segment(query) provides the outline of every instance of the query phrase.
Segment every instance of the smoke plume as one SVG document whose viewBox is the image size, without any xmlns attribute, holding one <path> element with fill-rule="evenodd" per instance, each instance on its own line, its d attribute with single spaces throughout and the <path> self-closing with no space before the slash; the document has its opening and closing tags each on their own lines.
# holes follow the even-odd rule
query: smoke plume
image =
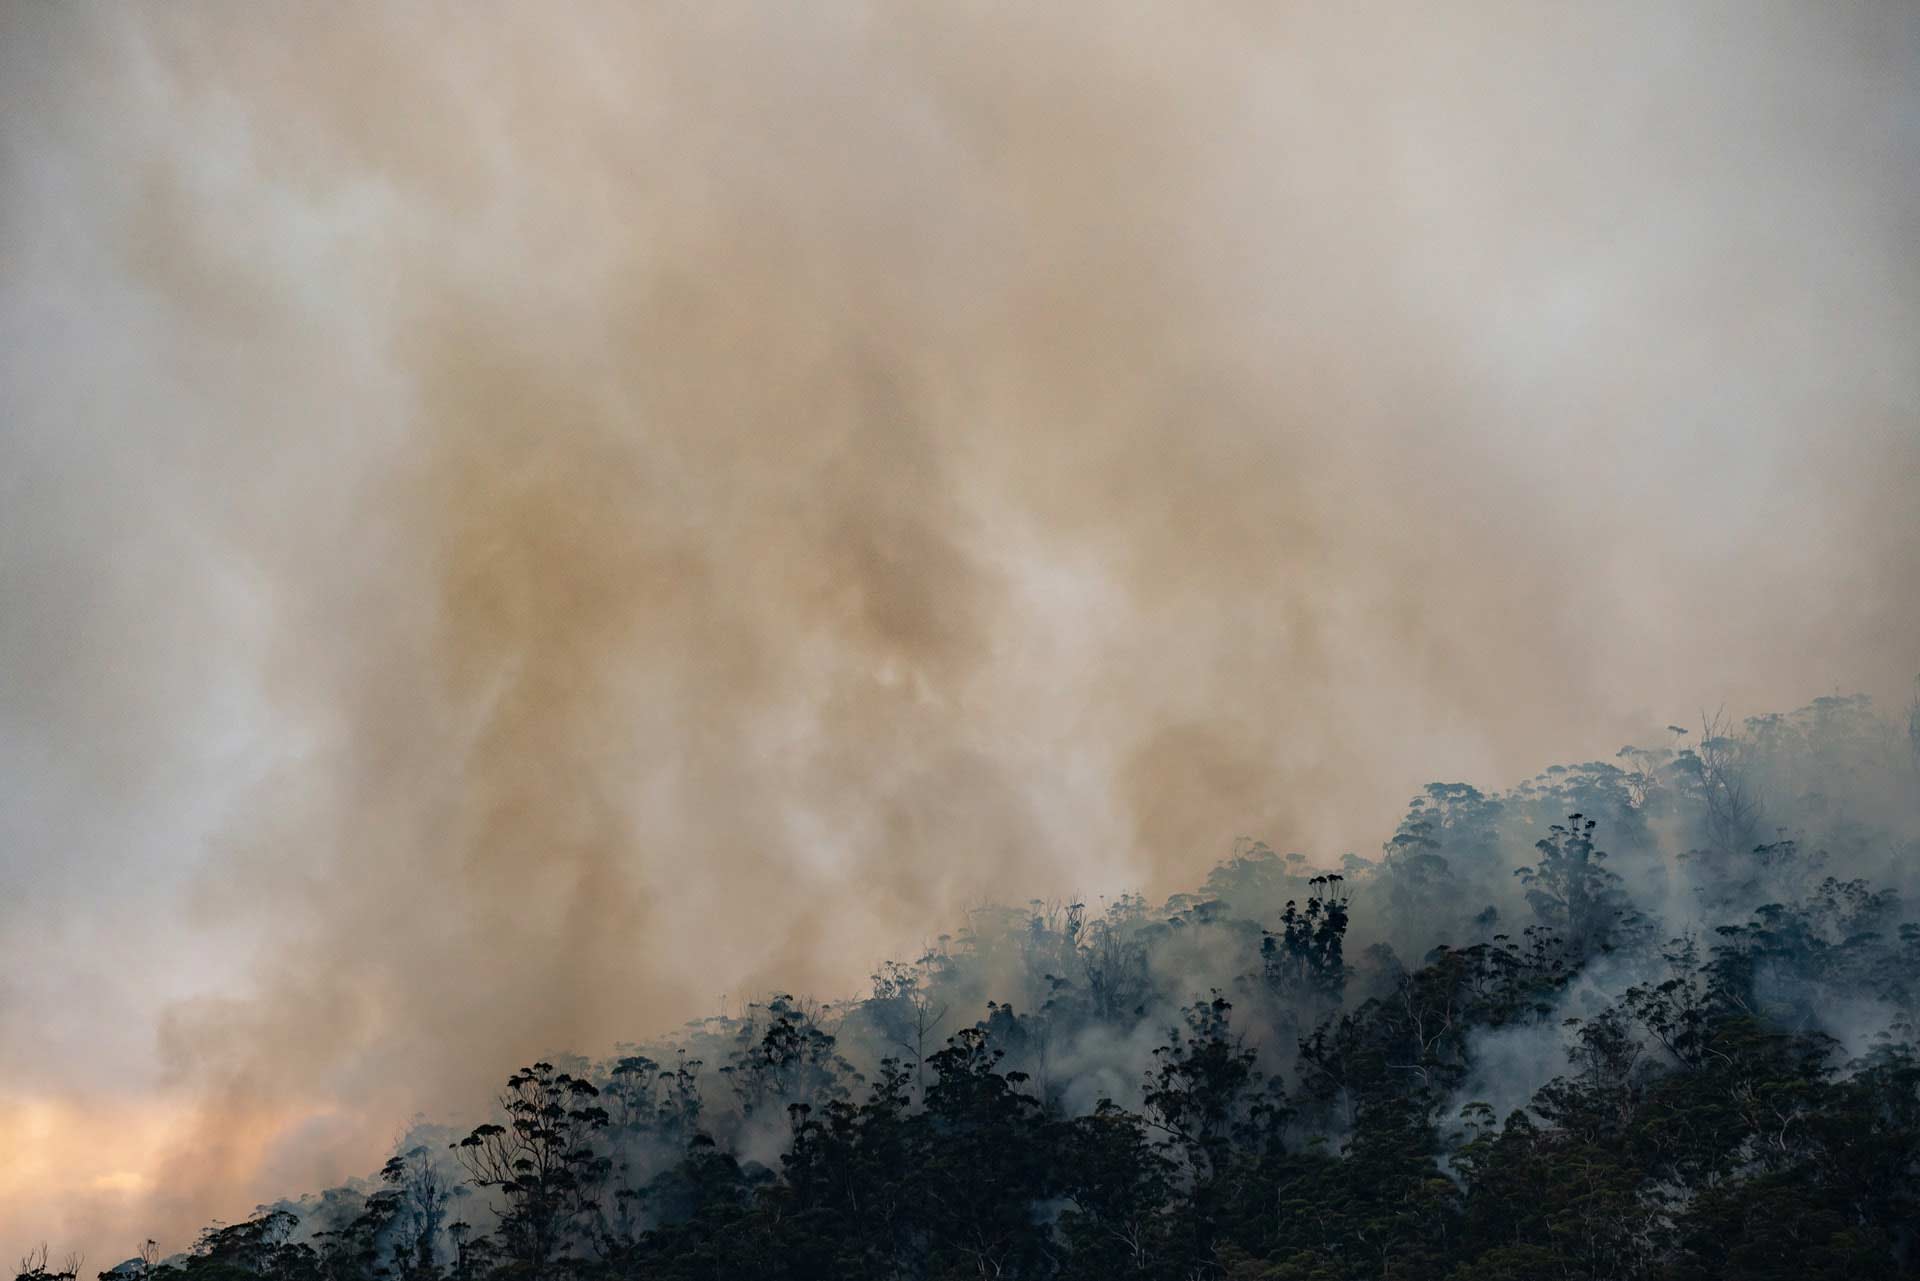
<svg viewBox="0 0 1920 1281">
<path fill-rule="evenodd" d="M 138 1242 L 366 1169 L 412 1112 L 473 1101 L 526 1056 L 648 1034 L 779 985 L 834 994 L 985 899 L 1187 886 L 1244 834 L 1326 858 L 1379 847 L 1410 791 L 1436 775 L 1504 785 L 1548 759 L 1598 755 L 1707 705 L 1747 712 L 1859 687 L 1893 701 L 1920 664 L 1919 329 L 1920 22 L 1899 6 L 1534 7 L 679 5 L 173 5 L 140 9 L 13 4 L 0 13 L 0 318 L 0 850 L 0 1246 L 60 1233 L 106 1264 Z"/>
</svg>

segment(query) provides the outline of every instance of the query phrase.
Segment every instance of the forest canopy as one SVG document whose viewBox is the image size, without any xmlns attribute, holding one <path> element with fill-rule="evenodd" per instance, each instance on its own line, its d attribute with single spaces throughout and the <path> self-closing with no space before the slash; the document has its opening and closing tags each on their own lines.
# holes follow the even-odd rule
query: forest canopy
<svg viewBox="0 0 1920 1281">
<path fill-rule="evenodd" d="M 1325 864 L 1243 840 L 1193 894 L 982 908 L 915 957 L 882 964 L 861 997 L 827 1002 L 784 993 L 594 1060 L 562 1054 L 507 1070 L 494 1115 L 414 1128 L 369 1179 L 267 1206 L 169 1256 L 154 1242 L 100 1278 L 442 1279 L 601 1278 L 1455 1278 L 1864 1278 L 1920 1276 L 1920 912 L 1920 703 L 1887 721 L 1862 698 L 1826 697 L 1791 713 L 1668 728 L 1664 741 L 1549 770 L 1503 793 L 1438 782 L 1416 794 L 1378 854 Z M 21 1263 L 21 1281 L 79 1276 L 41 1250 Z"/>
</svg>

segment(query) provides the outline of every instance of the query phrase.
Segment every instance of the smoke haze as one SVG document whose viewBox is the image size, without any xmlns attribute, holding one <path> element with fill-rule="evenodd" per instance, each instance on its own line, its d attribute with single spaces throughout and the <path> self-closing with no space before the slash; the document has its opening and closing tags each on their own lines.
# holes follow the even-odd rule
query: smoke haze
<svg viewBox="0 0 1920 1281">
<path fill-rule="evenodd" d="M 1379 846 L 1413 788 L 1436 776 L 1504 786 L 1548 760 L 1590 757 L 1717 704 L 1742 713 L 1861 688 L 1892 704 L 1919 667 L 1920 20 L 1905 6 L 1476 7 L 1447 15 L 1380 6 L 68 6 L 0 9 L 0 423 L 0 1247 L 82 1240 L 102 1267 L 154 1232 L 175 1249 L 206 1219 L 365 1170 L 416 1109 L 473 1099 L 526 1056 L 649 1034 L 776 984 L 835 995 L 985 899 L 1186 887 L 1244 834 L 1327 858 Z"/>
</svg>

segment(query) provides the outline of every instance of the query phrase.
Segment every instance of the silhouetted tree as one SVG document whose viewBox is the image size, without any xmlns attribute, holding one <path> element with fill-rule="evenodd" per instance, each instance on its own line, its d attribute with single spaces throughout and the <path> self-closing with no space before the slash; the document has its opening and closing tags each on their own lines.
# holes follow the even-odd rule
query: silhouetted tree
<svg viewBox="0 0 1920 1281">
<path fill-rule="evenodd" d="M 609 1160 L 595 1148 L 595 1137 L 610 1124 L 607 1112 L 596 1101 L 600 1092 L 591 1084 L 540 1061 L 512 1075 L 499 1102 L 507 1123 L 484 1123 L 453 1147 L 477 1187 L 496 1189 L 507 1201 L 498 1230 L 509 1254 L 533 1276 L 541 1276 L 559 1254 L 576 1223 L 594 1209 L 594 1194 L 609 1172 Z"/>
<path fill-rule="evenodd" d="M 1524 884 L 1528 901 L 1542 922 L 1559 933 L 1576 959 L 1612 946 L 1621 930 L 1633 922 L 1634 912 L 1622 889 L 1619 878 L 1602 866 L 1607 855 L 1594 844 L 1595 821 L 1577 812 L 1569 815 L 1566 825 L 1552 824 L 1549 836 L 1535 843 L 1541 857 L 1536 864 L 1516 869 L 1515 875 Z"/>
</svg>

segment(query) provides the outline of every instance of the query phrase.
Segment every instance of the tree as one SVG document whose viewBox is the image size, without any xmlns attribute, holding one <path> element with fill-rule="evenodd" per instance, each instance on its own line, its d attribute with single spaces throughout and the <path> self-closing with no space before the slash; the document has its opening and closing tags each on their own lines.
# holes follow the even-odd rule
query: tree
<svg viewBox="0 0 1920 1281">
<path fill-rule="evenodd" d="M 756 1014 L 764 1013 L 765 1023 L 752 1018 L 742 1025 L 734 1054 L 720 1073 L 729 1080 L 740 1102 L 742 1118 L 750 1121 L 758 1112 L 771 1111 L 783 1116 L 795 1104 L 813 1105 L 846 1094 L 842 1082 L 855 1074 L 850 1064 L 836 1052 L 836 1038 L 820 1026 L 812 1013 L 799 1007 L 792 996 L 776 995 L 765 1007 L 753 1006 Z"/>
<path fill-rule="evenodd" d="M 1174 1163 L 1151 1139 L 1144 1119 L 1103 1098 L 1092 1114 L 1068 1121 L 1060 1136 L 1064 1182 L 1062 1189 L 1071 1206 L 1060 1215 L 1059 1233 L 1069 1253 L 1062 1270 L 1063 1277 L 1089 1279 L 1153 1275 L 1172 1250 L 1178 1222 L 1172 1206 Z"/>
<path fill-rule="evenodd" d="M 1703 718 L 1702 733 L 1696 752 L 1699 765 L 1699 782 L 1705 810 L 1707 839 L 1714 848 L 1731 853 L 1742 851 L 1754 843 L 1761 826 L 1763 806 L 1760 789 L 1752 767 L 1753 743 L 1746 737 L 1736 735 L 1721 713 Z"/>
<path fill-rule="evenodd" d="M 437 1244 L 453 1189 L 452 1182 L 425 1145 L 417 1145 L 387 1160 L 380 1176 L 394 1202 L 394 1222 L 397 1232 L 396 1273 L 407 1280 L 438 1277 Z"/>
<path fill-rule="evenodd" d="M 1290 899 L 1282 912 L 1280 934 L 1264 931 L 1261 949 L 1264 976 L 1269 987 L 1284 999 L 1310 999 L 1318 1003 L 1337 1005 L 1343 996 L 1349 972 L 1344 960 L 1344 940 L 1349 924 L 1349 894 L 1340 875 L 1334 874 L 1313 877 L 1309 883 L 1313 891 L 1303 911 Z"/>
<path fill-rule="evenodd" d="M 927 989 L 930 959 L 924 956 L 919 967 L 909 967 L 896 962 L 887 962 L 872 979 L 874 1003 L 883 1014 L 892 1044 L 911 1057 L 915 1100 L 924 1099 L 925 1086 L 924 1069 L 928 1055 L 928 1046 L 950 1010 L 945 1002 L 937 1005 Z"/>
<path fill-rule="evenodd" d="M 959 1264 L 967 1274 L 988 1277 L 1032 1275 L 1045 1257 L 1047 1237 L 1031 1210 L 1049 1191 L 1049 1163 L 1039 1100 L 1022 1090 L 1028 1079 L 1024 1073 L 998 1071 L 1003 1054 L 982 1028 L 967 1028 L 958 1033 L 928 1061 L 936 1075 L 927 1092 L 925 1141 L 917 1149 L 916 1175 L 924 1194 L 921 1205 L 930 1244 L 928 1267 L 936 1276 Z"/>
<path fill-rule="evenodd" d="M 498 1190 L 508 1203 L 500 1218 L 500 1231 L 509 1253 L 536 1277 L 556 1258 L 576 1222 L 594 1209 L 594 1193 L 609 1171 L 609 1160 L 596 1149 L 593 1139 L 610 1123 L 606 1110 L 595 1103 L 599 1089 L 542 1061 L 514 1073 L 499 1101 L 507 1124 L 490 1123 L 479 1126 L 452 1148 L 476 1186 Z"/>
<path fill-rule="evenodd" d="M 1569 815 L 1566 825 L 1552 824 L 1549 836 L 1535 843 L 1541 857 L 1536 864 L 1516 869 L 1514 875 L 1522 881 L 1530 905 L 1542 922 L 1560 933 L 1573 957 L 1582 959 L 1613 944 L 1624 927 L 1634 923 L 1634 914 L 1621 888 L 1619 878 L 1602 866 L 1607 854 L 1597 848 L 1592 835 L 1597 822 L 1577 812 Z"/>
<path fill-rule="evenodd" d="M 64 1264 L 58 1271 L 49 1269 L 49 1248 L 44 1242 L 34 1250 L 28 1252 L 20 1261 L 17 1281 L 74 1281 L 78 1276 L 83 1261 L 80 1255 L 69 1253 Z"/>
</svg>

